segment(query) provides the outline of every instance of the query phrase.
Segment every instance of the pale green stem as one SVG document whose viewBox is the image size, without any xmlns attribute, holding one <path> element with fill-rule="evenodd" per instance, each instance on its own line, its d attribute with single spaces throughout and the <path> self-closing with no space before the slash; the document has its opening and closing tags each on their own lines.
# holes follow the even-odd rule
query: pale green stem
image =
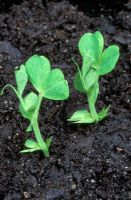
<svg viewBox="0 0 131 200">
<path fill-rule="evenodd" d="M 40 94 L 39 93 L 39 97 L 37 106 L 35 111 L 34 116 L 31 123 L 33 128 L 36 139 L 38 143 L 41 148 L 42 151 L 45 156 L 45 157 L 49 157 L 49 153 L 48 148 L 42 137 L 38 124 L 38 119 L 39 111 L 43 96 Z"/>
<path fill-rule="evenodd" d="M 90 113 L 94 119 L 96 123 L 97 122 L 99 121 L 99 120 L 97 112 L 95 106 L 94 102 L 91 101 L 93 100 L 89 98 L 91 97 L 87 97 L 88 102 L 89 106 Z"/>
<path fill-rule="evenodd" d="M 21 95 L 20 96 L 14 86 L 10 85 L 12 84 L 8 84 L 6 85 L 2 88 L 2 89 L 0 93 L 0 95 L 3 95 L 5 89 L 9 87 L 13 90 L 21 103 L 24 108 L 25 108 L 25 104 Z"/>
</svg>

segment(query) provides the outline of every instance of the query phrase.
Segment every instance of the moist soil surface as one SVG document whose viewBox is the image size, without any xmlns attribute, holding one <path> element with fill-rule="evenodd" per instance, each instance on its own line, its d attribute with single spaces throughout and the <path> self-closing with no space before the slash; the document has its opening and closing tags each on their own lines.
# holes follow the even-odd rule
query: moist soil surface
<svg viewBox="0 0 131 200">
<path fill-rule="evenodd" d="M 39 124 L 44 138 L 51 136 L 53 137 L 50 153 L 50 157 L 46 160 L 41 153 L 22 155 L 19 152 L 23 147 L 24 142 L 28 136 L 25 132 L 28 123 L 20 114 L 18 108 L 18 101 L 12 90 L 6 90 L 3 96 L 0 97 L 0 169 L 0 200 L 22 200 L 26 199 L 33 200 L 101 200 L 127 200 L 131 199 L 131 104 L 131 69 L 130 65 L 131 41 L 129 29 L 131 24 L 130 17 L 130 10 L 131 6 L 129 2 L 125 5 L 112 8 L 100 4 L 98 10 L 85 8 L 83 11 L 81 6 L 68 1 L 48 2 L 37 0 L 32 0 L 28 1 L 23 1 L 18 4 L 2 5 L 0 17 L 0 87 L 3 87 L 7 82 L 15 85 L 14 70 L 29 57 L 34 54 L 46 55 L 50 60 L 54 68 L 58 66 L 63 70 L 66 78 L 69 82 L 70 90 L 70 98 L 65 101 L 56 101 L 44 100 L 41 109 L 39 117 Z M 114 71 L 100 79 L 100 94 L 96 105 L 98 110 L 102 109 L 105 105 L 110 105 L 110 113 L 108 117 L 98 124 L 86 125 L 73 125 L 67 122 L 67 118 L 75 111 L 81 108 L 88 108 L 85 96 L 74 89 L 73 84 L 73 78 L 76 72 L 76 68 L 70 59 L 73 57 L 81 64 L 81 60 L 77 46 L 78 41 L 81 35 L 86 32 L 93 32 L 97 30 L 101 31 L 105 38 L 105 45 L 114 44 L 119 45 L 121 54 L 118 64 Z M 27 93 L 31 87 L 28 85 Z"/>
</svg>

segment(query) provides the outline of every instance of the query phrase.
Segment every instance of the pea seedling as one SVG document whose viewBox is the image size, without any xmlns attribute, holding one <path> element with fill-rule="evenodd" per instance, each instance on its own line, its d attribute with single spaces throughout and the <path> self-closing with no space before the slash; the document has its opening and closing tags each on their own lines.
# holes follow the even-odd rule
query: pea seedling
<svg viewBox="0 0 131 200">
<path fill-rule="evenodd" d="M 73 60 L 75 63 L 78 69 L 78 71 L 75 77 L 74 81 L 74 85 L 75 89 L 86 94 L 89 107 L 89 112 L 85 109 L 76 111 L 68 120 L 74 123 L 92 123 L 100 121 L 108 115 L 109 110 L 109 106 L 105 108 L 103 108 L 101 112 L 97 113 L 95 106 L 99 91 L 99 80 L 100 76 L 104 75 L 112 71 L 114 68 L 118 60 L 119 56 L 119 47 L 115 45 L 110 46 L 104 50 L 103 49 L 104 45 L 104 41 L 103 37 L 101 33 L 97 31 L 98 32 L 92 33 L 85 33 L 80 39 L 78 45 L 79 50 L 83 60 L 81 69 L 75 60 Z"/>
<path fill-rule="evenodd" d="M 46 57 L 42 56 L 35 55 L 26 61 L 25 65 L 20 65 L 20 69 L 15 71 L 15 75 L 17 87 L 17 89 L 11 85 L 9 84 L 8 84 L 2 89 L 1 93 L 2 95 L 4 91 L 7 87 L 11 87 L 14 91 L 18 98 L 20 102 L 19 105 L 19 109 L 23 117 L 29 119 L 30 123 L 26 131 L 28 132 L 33 131 L 35 135 L 36 141 L 32 139 L 27 139 L 25 143 L 25 149 L 20 152 L 22 153 L 26 153 L 41 150 L 45 156 L 46 157 L 50 156 L 49 155 L 49 149 L 51 142 L 51 137 L 50 137 L 44 141 L 41 134 L 38 124 L 38 117 L 40 108 L 43 98 L 45 98 L 53 100 L 63 100 L 68 98 L 69 96 L 69 90 L 67 81 L 64 78 L 64 76 L 61 70 L 57 68 L 51 70 L 50 62 L 49 61 Z M 23 98 L 23 93 L 28 81 L 29 80 L 32 85 L 33 85 L 37 92 L 36 94 L 32 91 L 25 96 Z"/>
</svg>

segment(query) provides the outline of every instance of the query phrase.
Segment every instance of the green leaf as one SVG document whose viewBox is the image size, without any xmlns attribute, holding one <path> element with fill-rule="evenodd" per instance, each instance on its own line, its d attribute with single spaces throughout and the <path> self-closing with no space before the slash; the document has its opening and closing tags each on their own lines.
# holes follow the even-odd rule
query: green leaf
<svg viewBox="0 0 131 200">
<path fill-rule="evenodd" d="M 89 72 L 86 74 L 84 79 L 83 80 L 83 85 L 82 82 L 82 76 L 81 78 L 79 71 L 76 75 L 74 81 L 74 85 L 77 90 L 86 93 L 84 92 L 88 92 L 89 89 L 97 82 L 98 82 L 98 74 L 97 74 L 95 69 L 91 68 Z M 83 86 L 84 83 L 84 88 Z"/>
<path fill-rule="evenodd" d="M 22 94 L 24 90 L 28 80 L 28 76 L 26 72 L 25 67 L 24 65 L 21 65 L 19 70 L 17 70 L 15 71 L 15 75 L 17 86 L 17 91 L 19 95 L 23 95 Z"/>
<path fill-rule="evenodd" d="M 45 142 L 48 149 L 49 149 L 50 146 L 52 141 L 52 136 L 48 138 L 47 138 Z"/>
<path fill-rule="evenodd" d="M 31 92 L 25 96 L 24 99 L 25 104 L 26 108 L 26 110 L 30 111 L 35 109 L 37 105 L 38 101 L 38 96 L 33 92 Z"/>
<path fill-rule="evenodd" d="M 67 120 L 72 122 L 75 123 L 93 123 L 94 121 L 94 120 L 90 114 L 87 110 L 81 110 L 77 111 Z"/>
<path fill-rule="evenodd" d="M 29 149 L 25 149 L 21 151 L 19 152 L 21 153 L 30 153 L 36 151 L 41 150 L 41 148 L 38 144 L 38 143 L 31 139 L 27 139 L 24 145 L 26 145 L 24 146 L 28 148 Z"/>
<path fill-rule="evenodd" d="M 96 70 L 91 68 L 90 70 L 86 75 L 84 80 L 85 82 L 86 91 L 88 91 L 94 84 L 98 82 L 98 73 L 97 75 Z"/>
<path fill-rule="evenodd" d="M 30 82 L 31 82 L 38 92 L 43 93 L 43 86 L 45 85 L 46 81 L 47 78 L 50 72 L 50 63 L 48 59 L 46 57 L 42 56 L 35 55 L 33 56 L 29 59 L 28 60 L 26 63 L 26 70 L 28 74 Z"/>
<path fill-rule="evenodd" d="M 34 112 L 38 102 L 38 96 L 33 92 L 31 92 L 25 96 L 24 99 L 25 106 L 24 108 L 20 102 L 19 109 L 20 111 L 23 116 L 24 117 L 30 120 L 32 119 Z"/>
<path fill-rule="evenodd" d="M 114 68 L 118 60 L 119 56 L 119 47 L 115 45 L 111 45 L 113 46 L 110 46 L 106 49 L 104 51 L 101 58 L 99 65 L 99 70 L 98 68 L 97 72 L 99 75 L 104 75 L 112 71 Z"/>
<path fill-rule="evenodd" d="M 25 147 L 33 149 L 37 149 L 37 150 L 42 148 L 38 145 L 38 143 L 31 139 L 27 139 L 24 145 L 25 145 Z"/>
<path fill-rule="evenodd" d="M 43 96 L 48 99 L 57 100 L 63 100 L 68 98 L 69 96 L 69 90 L 67 81 L 64 78 L 64 76 L 61 70 L 59 69 L 53 69 L 50 73 L 47 79 L 43 89 L 44 92 Z"/>
<path fill-rule="evenodd" d="M 110 106 L 107 107 L 102 109 L 102 111 L 98 113 L 99 121 L 103 120 L 104 118 L 108 116 L 109 112 L 109 110 Z"/>
<path fill-rule="evenodd" d="M 88 92 L 88 98 L 90 98 L 90 100 L 94 105 L 95 103 L 96 102 L 99 91 L 99 84 L 97 81 L 90 89 Z"/>
<path fill-rule="evenodd" d="M 92 63 L 92 59 L 89 58 L 91 57 L 85 56 L 84 55 L 83 60 L 81 71 L 82 76 L 85 77 L 86 73 L 87 74 L 91 67 Z"/>
<path fill-rule="evenodd" d="M 31 153 L 35 151 L 42 150 L 40 149 L 23 149 L 25 150 L 21 150 L 20 153 Z"/>
<path fill-rule="evenodd" d="M 29 119 L 31 122 L 32 116 L 33 118 L 34 111 L 31 111 L 29 112 L 23 108 L 22 104 L 20 102 L 19 109 L 19 110 L 23 117 Z"/>
<path fill-rule="evenodd" d="M 85 55 L 88 59 L 90 63 L 91 62 L 95 65 L 97 65 L 101 56 L 103 50 L 104 42 L 103 37 L 101 33 L 97 31 L 98 32 L 92 33 L 86 33 L 81 37 L 79 42 L 78 44 L 79 50 L 83 58 L 85 58 Z"/>
<path fill-rule="evenodd" d="M 78 71 L 74 79 L 74 86 L 78 91 L 85 92 L 84 85 L 84 78 L 83 77 L 85 76 L 82 76 L 82 73 L 78 64 L 74 59 L 73 57 L 72 60 L 77 67 Z"/>
<path fill-rule="evenodd" d="M 85 94 L 85 89 L 83 87 L 82 81 L 80 75 L 79 71 L 78 73 L 77 71 L 74 81 L 74 85 L 75 89 L 81 92 L 84 92 Z M 83 81 L 84 81 L 84 80 L 83 79 Z"/>
<path fill-rule="evenodd" d="M 26 130 L 26 132 L 31 132 L 33 129 L 31 123 L 30 123 Z"/>
</svg>

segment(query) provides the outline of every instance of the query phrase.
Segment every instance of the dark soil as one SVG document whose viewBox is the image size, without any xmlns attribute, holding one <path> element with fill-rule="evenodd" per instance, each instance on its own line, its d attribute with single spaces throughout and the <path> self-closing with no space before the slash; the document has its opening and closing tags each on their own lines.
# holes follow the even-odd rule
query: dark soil
<svg viewBox="0 0 131 200">
<path fill-rule="evenodd" d="M 0 166 L 1 164 L 0 172 L 1 176 L 0 181 L 0 200 L 25 200 L 23 199 L 35 200 L 127 200 L 131 199 L 131 66 L 129 65 L 131 60 L 131 39 L 129 29 L 131 24 L 130 11 L 130 3 L 124 5 L 121 0 L 121 5 L 117 7 L 111 4 L 105 7 L 102 1 L 95 13 L 93 9 L 82 11 L 82 7 L 78 1 L 73 1 L 80 6 L 73 5 L 67 1 L 54 2 L 50 1 L 34 0 L 25 0 L 16 5 L 13 3 L 7 6 L 7 2 L 2 4 L 3 8 L 0 17 L 0 88 L 7 83 L 15 85 L 14 76 L 15 67 L 24 62 L 27 58 L 35 53 L 45 55 L 50 59 L 54 66 L 60 66 L 69 82 L 71 94 L 70 99 L 64 102 L 58 101 L 44 101 L 42 107 L 39 119 L 41 130 L 46 132 L 42 137 L 53 136 L 53 142 L 51 148 L 49 159 L 45 159 L 41 153 L 22 155 L 18 153 L 23 147 L 24 142 L 27 136 L 25 132 L 28 122 L 22 118 L 18 110 L 18 103 L 17 99 L 12 91 L 6 90 L 5 95 L 0 97 Z M 73 111 L 86 106 L 86 100 L 82 94 L 76 92 L 73 87 L 73 78 L 76 71 L 76 67 L 72 63 L 70 58 L 74 56 L 80 63 L 81 60 L 77 49 L 77 45 L 79 38 L 84 32 L 100 30 L 104 34 L 106 42 L 106 46 L 113 43 L 119 45 L 121 50 L 121 56 L 116 68 L 112 73 L 106 76 L 102 77 L 99 97 L 96 108 L 100 109 L 106 105 L 111 105 L 110 114 L 105 120 L 98 124 L 79 126 L 72 125 L 65 120 Z"/>
</svg>

